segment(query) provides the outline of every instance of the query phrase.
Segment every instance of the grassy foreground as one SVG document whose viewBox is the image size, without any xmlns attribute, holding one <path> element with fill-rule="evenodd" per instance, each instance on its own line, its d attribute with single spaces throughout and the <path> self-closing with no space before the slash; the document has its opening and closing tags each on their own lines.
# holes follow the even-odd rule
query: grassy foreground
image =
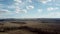
<svg viewBox="0 0 60 34">
<path fill-rule="evenodd" d="M 41 23 L 34 21 L 28 21 L 24 22 L 20 23 L 22 22 L 17 23 L 19 22 L 10 22 L 0 23 L 0 34 L 60 34 L 60 24 L 50 23 Z"/>
</svg>

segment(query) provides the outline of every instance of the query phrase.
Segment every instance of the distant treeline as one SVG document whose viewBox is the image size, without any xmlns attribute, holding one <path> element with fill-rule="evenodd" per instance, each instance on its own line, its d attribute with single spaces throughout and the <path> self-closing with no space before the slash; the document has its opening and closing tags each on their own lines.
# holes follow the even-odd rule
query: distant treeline
<svg viewBox="0 0 60 34">
<path fill-rule="evenodd" d="M 41 21 L 43 23 L 60 23 L 60 19 L 46 19 L 48 18 L 44 19 L 40 18 L 42 19 L 0 19 L 0 23 L 2 21 Z"/>
</svg>

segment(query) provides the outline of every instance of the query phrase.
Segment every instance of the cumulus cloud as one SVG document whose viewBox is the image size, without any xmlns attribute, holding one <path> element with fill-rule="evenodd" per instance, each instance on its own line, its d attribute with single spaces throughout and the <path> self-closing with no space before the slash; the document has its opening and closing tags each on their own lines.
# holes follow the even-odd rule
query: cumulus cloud
<svg viewBox="0 0 60 34">
<path fill-rule="evenodd" d="M 14 12 L 18 13 L 21 12 L 19 11 L 21 10 L 18 10 Z"/>
<path fill-rule="evenodd" d="M 6 7 L 9 9 L 15 9 L 17 7 L 13 5 L 11 5 Z"/>
<path fill-rule="evenodd" d="M 14 0 L 14 2 L 15 6 L 19 6 L 24 5 L 24 2 L 21 0 Z"/>
<path fill-rule="evenodd" d="M 29 0 L 29 2 L 32 2 L 32 0 Z"/>
<path fill-rule="evenodd" d="M 52 12 L 47 15 L 47 16 L 52 18 L 56 18 L 60 17 L 60 12 Z"/>
<path fill-rule="evenodd" d="M 34 6 L 30 5 L 31 6 L 27 6 L 25 7 L 29 10 L 34 9 Z"/>
<path fill-rule="evenodd" d="M 27 10 L 25 9 L 21 10 L 25 13 L 27 13 Z"/>
<path fill-rule="evenodd" d="M 18 7 L 16 7 L 15 12 L 18 13 L 20 12 L 20 8 Z"/>
<path fill-rule="evenodd" d="M 8 10 L 4 9 L 0 9 L 0 14 L 5 13 L 11 12 Z"/>
<path fill-rule="evenodd" d="M 22 7 L 23 7 L 25 3 L 21 0 L 13 0 L 15 1 L 14 5 L 15 3 L 15 11 L 18 15 L 18 13 L 22 13 L 22 12 L 26 13 L 28 12 L 24 9 L 19 8 Z"/>
<path fill-rule="evenodd" d="M 27 13 L 27 10 L 25 9 L 21 9 L 15 12 L 18 14 L 19 13 Z"/>
<path fill-rule="evenodd" d="M 55 4 L 56 6 L 60 6 L 60 4 Z"/>
<path fill-rule="evenodd" d="M 56 10 L 60 8 L 57 7 L 53 8 L 54 7 L 48 7 L 47 10 L 48 11 Z"/>
<path fill-rule="evenodd" d="M 14 1 L 10 1 L 13 2 L 13 4 L 7 5 L 8 3 L 5 3 L 4 2 L 2 4 L 0 3 L 0 15 L 2 14 L 3 16 L 12 16 L 12 15 L 15 15 L 15 16 L 13 16 L 13 18 L 16 17 L 18 18 L 17 16 L 19 16 L 19 18 L 22 17 L 22 16 L 19 16 L 20 14 L 23 15 L 23 18 L 47 18 L 47 17 L 50 18 L 50 17 L 60 17 L 60 13 L 58 12 L 60 8 L 59 7 L 60 7 L 60 4 L 59 3 L 60 1 L 57 2 L 57 0 L 56 1 L 55 0 L 39 0 L 39 1 L 38 0 L 14 0 Z M 47 11 L 51 11 L 51 13 L 50 12 L 47 12 Z M 52 5 L 56 5 L 54 7 Z M 47 9 L 43 9 L 47 7 Z M 44 12 L 44 10 L 48 10 Z M 34 11 L 37 11 L 37 13 L 35 12 Z M 39 10 L 38 8 L 40 8 Z M 28 11 L 30 11 L 30 13 Z M 55 1 L 55 2 L 52 1 Z M 1 8 L 1 7 L 3 7 Z M 35 7 L 37 7 L 35 8 Z M 3 8 L 5 8 L 3 9 Z M 35 10 L 35 9 L 37 9 Z M 30 14 L 30 13 L 32 13 Z M 42 13 L 44 13 L 42 14 Z M 0 0 L 1 1 L 1 0 Z M 9 1 L 8 1 L 9 2 Z M 31 2 L 32 2 L 32 3 Z M 56 2 L 56 3 L 55 2 Z M 50 7 L 49 6 L 50 6 Z M 57 7 L 58 6 L 58 7 Z M 41 7 L 41 8 L 40 8 Z M 42 8 L 42 9 L 41 9 Z M 33 11 L 32 10 L 33 10 Z M 56 10 L 56 11 L 55 10 Z M 32 11 L 32 12 L 31 12 Z M 33 13 L 34 12 L 34 13 Z M 25 13 L 26 13 L 26 14 Z M 24 14 L 24 15 L 23 14 Z M 40 15 L 39 15 L 40 14 Z M 27 15 L 27 16 L 26 16 Z M 0 16 L 1 17 L 1 16 Z"/>
<path fill-rule="evenodd" d="M 22 3 L 22 1 L 20 0 L 14 0 L 15 2 Z"/>
<path fill-rule="evenodd" d="M 42 9 L 38 9 L 38 12 L 42 12 L 44 10 Z"/>
<path fill-rule="evenodd" d="M 4 7 L 3 6 L 3 4 L 0 4 L 0 8 Z"/>
<path fill-rule="evenodd" d="M 0 4 L 1 7 L 3 4 Z"/>
<path fill-rule="evenodd" d="M 53 0 L 40 0 L 41 3 L 45 4 L 52 1 Z"/>
<path fill-rule="evenodd" d="M 52 7 L 50 7 L 46 9 L 49 11 L 54 10 L 54 8 Z"/>
<path fill-rule="evenodd" d="M 37 17 L 44 18 L 60 18 L 60 12 L 52 12 L 48 13 Z"/>
</svg>

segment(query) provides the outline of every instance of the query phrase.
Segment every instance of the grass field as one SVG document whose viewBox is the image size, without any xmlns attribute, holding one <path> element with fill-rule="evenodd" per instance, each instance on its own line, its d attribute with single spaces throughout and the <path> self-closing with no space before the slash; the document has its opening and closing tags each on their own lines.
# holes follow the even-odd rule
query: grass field
<svg viewBox="0 0 60 34">
<path fill-rule="evenodd" d="M 20 23 L 22 22 L 15 22 L 17 21 L 13 22 L 8 22 L 10 21 L 4 23 L 0 23 L 0 34 L 60 34 L 60 24 L 52 23 L 43 23 L 36 21 L 27 21 Z"/>
</svg>

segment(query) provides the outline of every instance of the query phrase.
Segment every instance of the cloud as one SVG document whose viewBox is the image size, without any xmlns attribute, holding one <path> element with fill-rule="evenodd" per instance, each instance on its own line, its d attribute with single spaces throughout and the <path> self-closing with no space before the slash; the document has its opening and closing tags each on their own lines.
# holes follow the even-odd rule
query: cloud
<svg viewBox="0 0 60 34">
<path fill-rule="evenodd" d="M 17 11 L 15 11 L 15 13 L 19 13 L 21 11 L 19 10 Z"/>
<path fill-rule="evenodd" d="M 60 6 L 60 4 L 55 4 L 56 6 Z"/>
<path fill-rule="evenodd" d="M 0 4 L 1 7 L 3 4 Z"/>
<path fill-rule="evenodd" d="M 32 0 L 29 0 L 29 2 L 32 2 Z"/>
<path fill-rule="evenodd" d="M 42 12 L 44 10 L 42 9 L 38 9 L 38 12 Z"/>
<path fill-rule="evenodd" d="M 15 12 L 18 13 L 20 12 L 20 8 L 18 7 L 16 7 Z"/>
<path fill-rule="evenodd" d="M 9 13 L 10 11 L 6 9 L 0 9 L 0 14 Z"/>
<path fill-rule="evenodd" d="M 30 5 L 31 6 L 27 6 L 25 7 L 29 10 L 34 9 L 34 6 Z"/>
<path fill-rule="evenodd" d="M 47 16 L 53 18 L 60 18 L 60 12 L 52 12 L 47 15 Z"/>
<path fill-rule="evenodd" d="M 52 1 L 53 0 L 40 0 L 41 3 L 45 4 Z"/>
<path fill-rule="evenodd" d="M 25 13 L 27 13 L 27 10 L 25 9 L 21 10 Z"/>
<path fill-rule="evenodd" d="M 19 9 L 21 10 L 17 9 L 19 10 L 15 12 L 18 14 L 21 13 L 27 13 L 27 10 L 25 9 Z"/>
<path fill-rule="evenodd" d="M 54 8 L 52 7 L 50 7 L 46 9 L 49 11 L 54 10 Z"/>
<path fill-rule="evenodd" d="M 47 14 L 46 14 L 40 17 L 45 18 L 60 18 L 60 12 L 52 12 Z"/>
<path fill-rule="evenodd" d="M 4 7 L 3 4 L 0 4 L 0 8 L 3 8 Z"/>
<path fill-rule="evenodd" d="M 47 11 L 58 10 L 60 8 L 56 7 L 52 8 L 54 7 L 49 7 L 48 6 Z"/>
<path fill-rule="evenodd" d="M 14 0 L 15 2 L 22 3 L 22 1 L 20 0 Z"/>
<path fill-rule="evenodd" d="M 17 13 L 23 13 L 21 12 L 27 13 L 27 11 L 26 10 L 21 8 L 22 7 L 24 7 L 25 3 L 21 0 L 14 0 L 15 2 L 14 1 L 15 7 L 15 13 L 19 14 Z"/>
<path fill-rule="evenodd" d="M 34 6 L 30 5 L 29 6 L 26 6 L 26 5 L 28 2 L 32 2 L 32 0 L 26 0 L 26 1 L 22 1 L 22 0 L 14 0 L 14 5 L 15 5 L 15 13 L 19 14 L 18 13 L 27 13 L 27 10 L 30 10 L 34 8 Z M 26 9 L 23 9 L 24 7 L 26 7 Z M 14 7 L 13 5 L 11 8 Z M 27 3 L 26 1 L 28 1 Z M 28 9 L 26 10 L 26 9 Z"/>
<path fill-rule="evenodd" d="M 13 5 L 11 5 L 6 7 L 9 9 L 15 9 L 17 7 Z"/>
<path fill-rule="evenodd" d="M 16 6 L 24 5 L 24 2 L 21 0 L 14 0 L 15 7 Z"/>
</svg>

